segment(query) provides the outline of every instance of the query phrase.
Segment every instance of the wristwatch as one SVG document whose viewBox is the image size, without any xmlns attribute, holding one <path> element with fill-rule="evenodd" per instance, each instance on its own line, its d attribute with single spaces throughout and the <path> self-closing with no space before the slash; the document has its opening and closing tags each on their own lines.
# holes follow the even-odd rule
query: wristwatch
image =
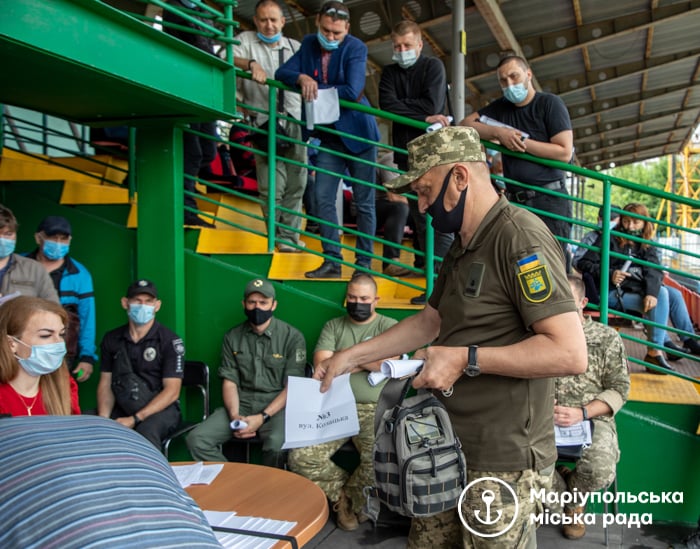
<svg viewBox="0 0 700 549">
<path fill-rule="evenodd" d="M 251 67 L 252 63 L 256 63 L 258 62 L 254 59 L 250 59 L 248 62 L 248 65 L 247 70 L 250 71 L 251 71 Z"/>
<path fill-rule="evenodd" d="M 470 345 L 468 348 L 468 363 L 467 367 L 463 371 L 464 374 L 470 377 L 475 377 L 480 375 L 481 371 L 478 364 L 477 359 L 477 353 L 478 345 Z"/>
<path fill-rule="evenodd" d="M 133 414 L 134 426 L 135 427 L 139 425 L 142 421 L 142 420 L 137 414 Z"/>
<path fill-rule="evenodd" d="M 268 422 L 270 420 L 271 416 L 265 412 L 263 411 L 259 413 L 262 415 L 263 419 L 263 424 Z"/>
<path fill-rule="evenodd" d="M 588 411 L 587 410 L 585 406 L 582 406 L 581 408 L 583 416 L 583 419 L 584 421 L 589 419 Z"/>
</svg>

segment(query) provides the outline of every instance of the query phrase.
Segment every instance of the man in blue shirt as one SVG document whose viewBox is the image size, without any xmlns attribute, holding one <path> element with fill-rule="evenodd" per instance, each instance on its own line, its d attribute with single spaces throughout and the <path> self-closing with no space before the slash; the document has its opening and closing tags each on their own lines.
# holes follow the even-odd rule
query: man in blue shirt
<svg viewBox="0 0 700 549">
<path fill-rule="evenodd" d="M 47 216 L 40 223 L 35 234 L 37 248 L 27 255 L 40 263 L 48 273 L 59 296 L 60 303 L 68 313 L 70 321 L 66 331 L 67 362 L 78 382 L 85 382 L 90 378 L 97 358 L 95 341 L 96 333 L 96 317 L 93 281 L 90 273 L 85 266 L 68 255 L 72 238 L 72 229 L 68 220 L 60 216 Z"/>
</svg>

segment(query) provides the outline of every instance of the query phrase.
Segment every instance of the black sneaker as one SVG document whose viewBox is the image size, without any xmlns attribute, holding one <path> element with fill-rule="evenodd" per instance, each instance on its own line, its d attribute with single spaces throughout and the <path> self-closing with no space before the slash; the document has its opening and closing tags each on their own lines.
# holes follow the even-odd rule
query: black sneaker
<svg viewBox="0 0 700 549">
<path fill-rule="evenodd" d="M 685 349 L 691 354 L 696 355 L 700 355 L 700 345 L 697 340 L 693 339 L 688 339 L 683 342 Z"/>
<path fill-rule="evenodd" d="M 328 261 L 324 261 L 320 267 L 314 270 L 305 273 L 305 278 L 341 278 L 341 266 L 337 263 L 332 262 Z"/>
<path fill-rule="evenodd" d="M 683 353 L 686 352 L 685 349 L 675 344 L 672 341 L 668 340 L 664 342 L 664 347 L 672 351 L 681 352 Z M 667 360 L 674 362 L 680 360 L 684 357 L 671 353 L 667 353 Z"/>
<path fill-rule="evenodd" d="M 415 297 L 410 300 L 410 303 L 414 305 L 425 305 L 427 300 L 425 295 L 427 294 L 423 293 Z"/>
</svg>

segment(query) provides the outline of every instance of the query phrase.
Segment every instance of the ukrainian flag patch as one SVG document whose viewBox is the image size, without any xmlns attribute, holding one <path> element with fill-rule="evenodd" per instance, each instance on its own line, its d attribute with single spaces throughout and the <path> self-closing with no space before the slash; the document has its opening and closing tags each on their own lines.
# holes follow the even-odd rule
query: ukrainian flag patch
<svg viewBox="0 0 700 549">
<path fill-rule="evenodd" d="M 541 262 L 538 254 L 533 254 L 522 259 L 517 262 L 518 270 L 518 279 L 523 295 L 527 301 L 535 303 L 542 302 L 549 298 L 552 292 L 552 285 L 547 266 Z"/>
</svg>

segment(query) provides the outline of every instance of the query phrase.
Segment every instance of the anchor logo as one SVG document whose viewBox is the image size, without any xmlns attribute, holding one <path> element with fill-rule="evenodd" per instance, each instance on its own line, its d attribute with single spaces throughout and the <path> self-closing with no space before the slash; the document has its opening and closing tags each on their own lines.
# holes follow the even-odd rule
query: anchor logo
<svg viewBox="0 0 700 549">
<path fill-rule="evenodd" d="M 513 488 L 503 480 L 495 477 L 481 477 L 470 482 L 461 493 L 457 507 L 460 520 L 465 528 L 476 536 L 484 538 L 493 538 L 504 534 L 514 525 L 519 513 L 519 501 Z M 502 496 L 498 503 L 493 489 L 494 483 L 499 484 L 498 489 L 503 497 L 510 495 L 508 504 L 513 510 L 513 517 L 508 521 L 508 515 L 503 516 L 505 510 L 496 508 L 499 503 L 504 504 Z M 473 502 L 476 495 L 480 493 L 480 497 L 485 506 L 485 513 L 480 509 L 469 509 L 470 505 L 463 505 L 466 497 L 471 490 L 477 490 L 468 501 Z M 492 526 L 503 519 L 509 522 L 496 533 L 491 528 L 482 533 L 478 528 L 479 524 L 486 526 Z M 475 520 L 470 525 L 464 513 L 472 513 Z"/>
<path fill-rule="evenodd" d="M 497 510 L 496 517 L 491 520 L 491 505 L 495 499 L 495 493 L 491 490 L 485 490 L 481 496 L 486 506 L 486 516 L 485 520 L 480 517 L 480 510 L 474 510 L 474 515 L 477 520 L 483 524 L 488 525 L 494 524 L 496 522 L 501 518 L 502 514 L 502 510 Z"/>
</svg>

